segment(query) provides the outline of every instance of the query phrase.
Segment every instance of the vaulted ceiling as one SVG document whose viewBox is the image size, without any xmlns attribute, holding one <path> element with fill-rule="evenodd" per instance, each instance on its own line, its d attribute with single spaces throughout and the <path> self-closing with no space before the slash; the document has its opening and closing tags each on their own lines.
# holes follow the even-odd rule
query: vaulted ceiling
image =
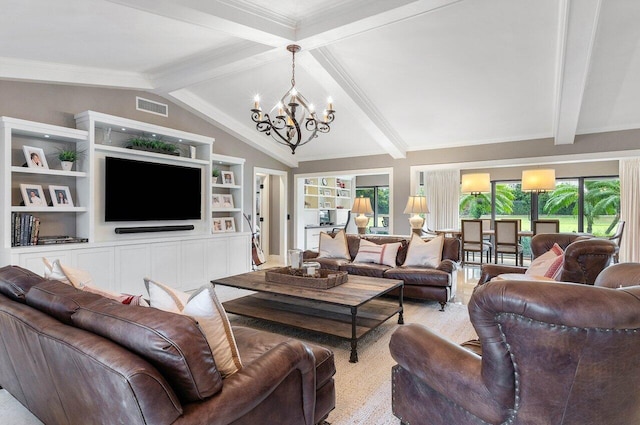
<svg viewBox="0 0 640 425">
<path fill-rule="evenodd" d="M 408 151 L 552 137 L 557 145 L 574 143 L 576 134 L 640 128 L 640 0 L 277 0 L 0 0 L 0 78 L 8 79 L 140 89 L 153 92 L 186 107 L 245 142 L 293 167 L 300 161 L 387 153 L 394 158 L 404 158 Z M 298 149 L 295 156 L 256 129 L 249 116 L 255 94 L 260 94 L 263 105 L 274 105 L 290 87 L 291 57 L 284 47 L 293 42 L 304 48 L 296 57 L 296 86 L 309 101 L 322 105 L 330 95 L 337 111 L 331 132 Z"/>
</svg>

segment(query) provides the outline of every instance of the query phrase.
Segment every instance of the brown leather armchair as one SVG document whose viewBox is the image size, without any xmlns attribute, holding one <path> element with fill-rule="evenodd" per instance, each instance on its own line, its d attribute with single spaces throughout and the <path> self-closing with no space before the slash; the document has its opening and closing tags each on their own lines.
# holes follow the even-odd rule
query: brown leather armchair
<svg viewBox="0 0 640 425">
<path fill-rule="evenodd" d="M 456 425 L 471 424 L 640 424 L 640 286 L 613 288 L 558 282 L 528 282 L 496 281 L 476 288 L 469 305 L 470 319 L 482 342 L 484 354 L 480 356 L 438 336 L 423 326 L 416 324 L 401 326 L 392 336 L 390 343 L 391 354 L 398 364 L 392 368 L 392 411 L 404 424 Z M 611 281 L 624 285 L 624 269 L 619 277 L 610 276 Z"/>
<path fill-rule="evenodd" d="M 534 259 L 548 251 L 557 243 L 564 251 L 564 261 L 560 278 L 561 281 L 588 284 L 593 284 L 601 271 L 611 264 L 614 256 L 618 251 L 617 245 L 609 240 L 580 235 L 573 233 L 559 233 L 557 234 L 539 234 L 532 237 L 531 248 Z M 482 268 L 478 285 L 482 285 L 500 274 L 513 273 L 525 273 L 527 267 L 490 264 L 484 264 Z"/>
</svg>

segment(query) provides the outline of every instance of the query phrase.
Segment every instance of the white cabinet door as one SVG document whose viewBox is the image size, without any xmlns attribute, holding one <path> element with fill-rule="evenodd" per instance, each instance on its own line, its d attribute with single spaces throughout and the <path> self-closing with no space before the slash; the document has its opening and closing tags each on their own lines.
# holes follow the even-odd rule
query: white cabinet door
<svg viewBox="0 0 640 425">
<path fill-rule="evenodd" d="M 236 255 L 236 253 L 229 253 L 228 238 L 218 237 L 220 238 L 214 238 L 208 241 L 207 246 L 207 252 L 208 274 L 212 280 L 213 279 L 228 276 L 228 259 L 230 255 Z"/>
<path fill-rule="evenodd" d="M 128 245 L 115 248 L 116 278 L 115 290 L 119 292 L 135 295 L 140 295 L 149 296 L 143 282 L 144 276 L 153 278 L 150 265 L 150 249 L 148 245 Z"/>
<path fill-rule="evenodd" d="M 185 291 L 196 289 L 209 282 L 212 278 L 208 275 L 207 240 L 196 240 L 194 241 L 183 241 L 181 249 L 181 271 L 182 269 L 181 278 L 182 290 Z"/>
<path fill-rule="evenodd" d="M 151 270 L 153 274 L 152 278 L 158 281 L 166 284 L 172 287 L 181 289 L 182 285 L 180 281 L 181 272 L 180 261 L 181 257 L 180 252 L 180 242 L 168 242 L 162 243 L 150 244 L 150 250 Z"/>
<path fill-rule="evenodd" d="M 305 249 L 317 251 L 319 246 L 319 241 L 321 230 L 320 228 L 312 228 L 308 229 L 305 229 Z"/>
<path fill-rule="evenodd" d="M 250 260 L 250 240 L 249 236 L 244 235 L 240 236 L 233 236 L 229 238 L 229 244 L 228 242 L 229 252 L 233 254 L 229 256 L 228 271 L 228 275 L 234 275 L 249 272 L 251 268 Z"/>
<path fill-rule="evenodd" d="M 51 262 L 57 259 L 63 264 L 72 265 L 71 256 L 70 251 L 60 251 L 59 250 L 50 252 L 44 251 L 30 253 L 12 254 L 12 264 L 16 264 L 42 276 L 44 276 L 44 268 L 43 257 L 45 257 Z"/>
<path fill-rule="evenodd" d="M 101 288 L 113 291 L 117 289 L 115 286 L 115 256 L 113 247 L 100 248 L 78 249 L 71 251 L 72 262 L 73 266 L 89 272 L 93 280 L 93 285 L 97 286 Z"/>
</svg>

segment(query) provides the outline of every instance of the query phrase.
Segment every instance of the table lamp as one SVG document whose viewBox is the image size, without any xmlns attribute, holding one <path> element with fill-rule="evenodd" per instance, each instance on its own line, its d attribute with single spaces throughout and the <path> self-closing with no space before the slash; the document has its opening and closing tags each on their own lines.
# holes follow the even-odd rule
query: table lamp
<svg viewBox="0 0 640 425">
<path fill-rule="evenodd" d="M 358 234 L 365 234 L 367 225 L 370 217 L 366 217 L 365 214 L 372 214 L 373 210 L 371 204 L 370 198 L 365 198 L 362 196 L 355 199 L 351 212 L 353 214 L 359 214 L 354 220 L 358 229 Z"/>
<path fill-rule="evenodd" d="M 426 213 L 430 213 L 427 205 L 426 196 L 409 196 L 404 212 L 404 214 L 413 214 L 409 219 L 410 224 L 413 232 L 421 236 L 424 220 L 419 214 Z"/>
</svg>

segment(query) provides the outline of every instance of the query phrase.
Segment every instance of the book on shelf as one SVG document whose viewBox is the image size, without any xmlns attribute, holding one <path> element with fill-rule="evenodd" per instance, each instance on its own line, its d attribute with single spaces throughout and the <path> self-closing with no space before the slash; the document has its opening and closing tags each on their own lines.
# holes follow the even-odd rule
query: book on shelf
<svg viewBox="0 0 640 425">
<path fill-rule="evenodd" d="M 66 235 L 58 235 L 54 236 L 40 236 L 36 244 L 41 245 L 60 244 L 67 243 L 84 243 L 88 242 L 88 238 L 74 237 Z"/>
<path fill-rule="evenodd" d="M 31 214 L 14 212 L 11 216 L 11 226 L 12 230 L 11 239 L 11 247 L 24 246 L 30 246 L 38 244 L 40 219 Z"/>
</svg>

